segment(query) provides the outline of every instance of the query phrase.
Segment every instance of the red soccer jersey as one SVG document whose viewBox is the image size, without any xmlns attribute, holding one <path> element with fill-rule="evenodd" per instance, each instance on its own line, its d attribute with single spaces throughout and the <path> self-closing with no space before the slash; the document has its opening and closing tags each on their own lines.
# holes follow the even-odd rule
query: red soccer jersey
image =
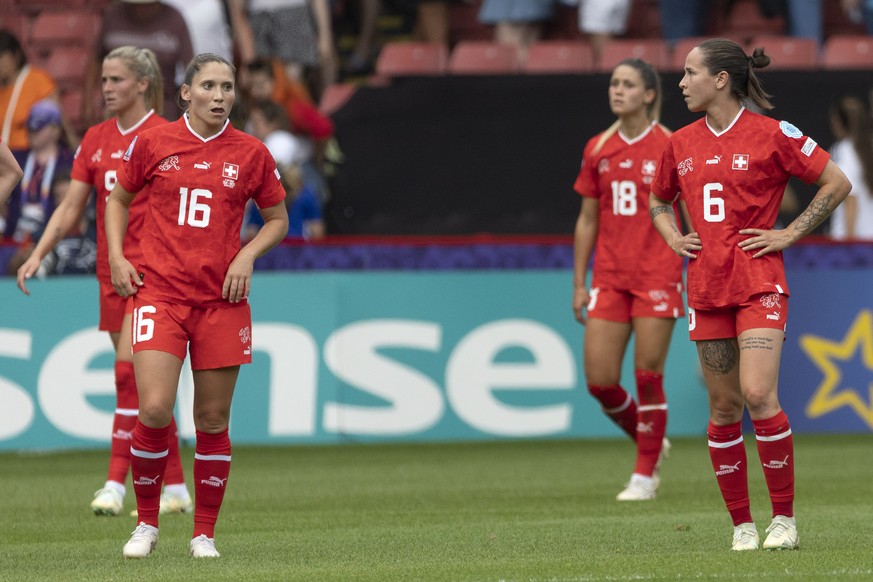
<svg viewBox="0 0 873 582">
<path fill-rule="evenodd" d="M 738 234 L 744 228 L 773 229 L 789 176 L 795 176 L 809 183 L 818 179 L 829 159 L 828 153 L 788 122 L 775 120 L 743 109 L 729 127 L 718 134 L 711 129 L 704 118 L 677 131 L 672 136 L 661 160 L 652 190 L 660 198 L 668 200 L 680 192 L 688 208 L 694 230 L 699 233 L 703 248 L 695 259 L 688 262 L 688 303 L 693 308 L 712 309 L 736 305 L 756 294 L 767 292 L 789 293 L 781 253 L 769 253 L 757 259 L 751 258 L 756 251 L 743 251 L 737 244 L 750 236 Z"/>
<path fill-rule="evenodd" d="M 129 192 L 148 191 L 148 228 L 141 241 L 143 262 L 135 265 L 144 275 L 144 285 L 138 292 L 149 298 L 199 307 L 233 307 L 220 296 L 228 266 L 240 248 L 240 231 L 246 202 L 251 198 L 262 208 L 273 206 L 286 197 L 273 158 L 265 146 L 255 138 L 235 129 L 228 123 L 221 132 L 204 140 L 190 128 L 186 115 L 175 122 L 140 133 L 127 150 L 117 180 Z"/>
<path fill-rule="evenodd" d="M 682 259 L 672 252 L 652 225 L 648 210 L 648 198 L 657 163 L 668 141 L 668 133 L 659 125 L 653 125 L 637 138 L 629 140 L 617 132 L 608 139 L 597 153 L 592 153 L 601 136 L 590 139 L 583 152 L 583 164 L 574 186 L 579 195 L 599 200 L 598 231 L 595 248 L 592 287 L 643 290 L 666 287 L 674 287 L 682 281 Z"/>
<path fill-rule="evenodd" d="M 105 231 L 103 226 L 106 201 L 116 182 L 116 174 L 125 152 L 134 136 L 143 130 L 167 123 L 165 119 L 151 111 L 134 126 L 125 131 L 121 131 L 115 118 L 109 119 L 89 128 L 76 152 L 71 173 L 73 179 L 92 185 L 96 191 L 97 233 L 97 277 L 102 283 L 110 284 L 111 280 Z M 142 256 L 139 246 L 146 214 L 147 197 L 143 195 L 136 198 L 130 209 L 129 223 L 124 242 L 124 254 L 134 265 L 141 261 Z"/>
</svg>

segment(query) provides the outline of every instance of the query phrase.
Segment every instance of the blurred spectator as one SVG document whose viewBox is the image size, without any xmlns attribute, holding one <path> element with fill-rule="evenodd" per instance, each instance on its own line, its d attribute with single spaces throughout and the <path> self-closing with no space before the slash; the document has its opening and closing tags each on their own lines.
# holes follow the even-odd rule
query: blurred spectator
<svg viewBox="0 0 873 582">
<path fill-rule="evenodd" d="M 848 197 L 833 213 L 830 220 L 830 235 L 836 239 L 858 239 L 873 240 L 873 122 L 863 100 L 854 96 L 844 96 L 833 105 L 830 112 L 831 129 L 837 140 L 831 148 L 832 159 L 838 164 L 852 184 L 852 189 Z"/>
<path fill-rule="evenodd" d="M 287 78 L 298 81 L 306 80 L 313 94 L 320 95 L 322 89 L 337 79 L 337 62 L 333 36 L 331 14 L 327 0 L 244 0 L 257 57 L 279 59 L 284 65 Z M 317 73 L 314 80 L 308 77 L 310 73 Z"/>
<path fill-rule="evenodd" d="M 358 0 L 358 18 L 359 24 L 358 35 L 353 50 L 343 68 L 346 75 L 360 75 L 372 72 L 373 64 L 377 51 L 376 43 L 377 21 L 382 8 L 382 0 Z"/>
<path fill-rule="evenodd" d="M 29 65 L 19 40 L 11 32 L 0 28 L 0 122 L 2 126 L 0 140 L 12 150 L 25 150 L 29 147 L 27 128 L 27 122 L 30 109 L 37 102 L 48 97 L 57 97 L 57 88 L 55 82 L 46 71 Z"/>
<path fill-rule="evenodd" d="M 95 97 L 99 89 L 103 58 L 113 49 L 122 46 L 135 46 L 152 50 L 156 55 L 164 82 L 164 102 L 163 111 L 158 113 L 170 120 L 177 119 L 181 114 L 177 101 L 177 93 L 185 68 L 194 56 L 191 39 L 184 17 L 176 8 L 157 0 L 115 0 L 103 11 L 103 21 L 96 38 L 92 58 L 88 61 L 85 80 L 85 97 L 83 101 L 83 120 L 90 126 L 104 117 L 95 113 Z"/>
<path fill-rule="evenodd" d="M 823 39 L 823 19 L 822 0 L 759 0 L 758 4 L 763 16 L 770 18 L 777 16 L 784 16 L 788 24 L 788 34 L 795 37 L 813 39 L 821 46 Z"/>
<path fill-rule="evenodd" d="M 20 260 L 10 273 L 14 274 L 21 262 L 25 260 L 56 206 L 52 189 L 56 175 L 69 174 L 74 154 L 65 142 L 60 108 L 55 101 L 47 99 L 38 102 L 31 108 L 27 122 L 30 148 L 17 154 L 19 163 L 23 169 L 23 175 L 19 184 L 12 193 L 6 231 L 21 248 L 19 252 Z"/>
<path fill-rule="evenodd" d="M 257 101 L 251 107 L 249 113 L 249 133 L 262 141 L 271 153 L 283 178 L 287 196 L 286 201 L 289 211 L 289 236 L 309 238 L 321 238 L 324 234 L 320 196 L 313 187 L 311 160 L 311 146 L 287 130 L 287 122 L 282 106 L 273 101 Z M 254 235 L 263 223 L 256 208 L 250 207 L 247 212 L 243 237 Z"/>
<path fill-rule="evenodd" d="M 422 42 L 444 43 L 448 48 L 449 42 L 449 5 L 460 0 L 392 0 L 391 4 L 400 11 L 413 17 L 412 36 L 414 40 Z"/>
<path fill-rule="evenodd" d="M 867 35 L 873 35 L 873 0 L 841 0 L 843 9 L 850 19 L 856 23 L 864 23 Z"/>
<path fill-rule="evenodd" d="M 268 100 L 254 101 L 250 108 L 248 131 L 267 145 L 279 166 L 299 165 L 306 185 L 322 202 L 327 199 L 326 184 L 320 168 L 320 163 L 316 156 L 312 141 L 304 136 L 290 131 L 286 114 L 282 106 L 274 101 Z"/>
<path fill-rule="evenodd" d="M 495 41 L 517 46 L 522 60 L 526 58 L 527 50 L 532 43 L 540 39 L 544 23 L 551 20 L 554 16 L 555 0 L 484 0 L 479 13 L 478 18 L 481 23 L 495 26 Z"/>
<path fill-rule="evenodd" d="M 662 35 L 665 40 L 672 44 L 684 38 L 703 36 L 706 29 L 706 22 L 710 4 L 708 0 L 659 0 L 659 4 Z"/>
<path fill-rule="evenodd" d="M 614 36 L 626 33 L 631 0 L 579 0 L 579 29 L 589 37 L 596 62 L 599 62 L 602 49 L 608 40 Z"/>
</svg>

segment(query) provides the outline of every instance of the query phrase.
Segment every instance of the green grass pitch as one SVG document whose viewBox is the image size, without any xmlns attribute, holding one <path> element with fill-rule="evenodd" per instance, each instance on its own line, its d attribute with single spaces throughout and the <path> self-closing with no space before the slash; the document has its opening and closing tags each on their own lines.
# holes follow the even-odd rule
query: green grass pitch
<svg viewBox="0 0 873 582">
<path fill-rule="evenodd" d="M 634 451 L 625 440 L 594 440 L 299 447 L 235 447 L 228 490 L 216 532 L 217 560 L 193 560 L 186 555 L 192 516 L 163 516 L 157 550 L 146 560 L 124 561 L 120 550 L 136 523 L 133 517 L 97 518 L 88 511 L 91 494 L 103 484 L 107 451 L 0 455 L 0 581 L 73 580 L 161 581 L 408 581 L 531 581 L 550 582 L 600 580 L 873 580 L 873 435 L 796 435 L 796 510 L 802 549 L 791 552 L 729 552 L 732 527 L 716 486 L 703 437 L 674 439 L 672 455 L 664 463 L 659 498 L 651 502 L 615 502 L 614 497 L 632 472 Z M 749 452 L 752 510 L 762 537 L 771 514 L 752 435 L 745 435 Z M 183 462 L 190 480 L 192 450 L 183 448 Z M 130 484 L 125 508 L 135 507 Z"/>
</svg>

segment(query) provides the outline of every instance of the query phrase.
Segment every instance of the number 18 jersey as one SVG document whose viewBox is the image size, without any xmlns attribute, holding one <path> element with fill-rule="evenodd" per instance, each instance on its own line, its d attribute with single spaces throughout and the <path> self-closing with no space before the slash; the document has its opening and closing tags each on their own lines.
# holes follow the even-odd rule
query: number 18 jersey
<svg viewBox="0 0 873 582">
<path fill-rule="evenodd" d="M 661 125 L 653 124 L 641 135 L 634 139 L 628 139 L 618 132 L 608 138 L 598 152 L 593 152 L 602 134 L 589 140 L 583 154 L 583 164 L 573 188 L 582 196 L 597 199 L 599 203 L 598 226 L 591 286 L 641 291 L 666 287 L 675 288 L 682 282 L 682 260 L 666 244 L 652 225 L 648 209 L 648 198 L 658 161 L 667 143 L 668 135 Z"/>
<path fill-rule="evenodd" d="M 240 248 L 240 233 L 246 202 L 252 198 L 260 208 L 274 206 L 283 200 L 285 195 L 274 160 L 266 147 L 257 139 L 226 124 L 223 130 L 210 138 L 201 138 L 189 126 L 186 114 L 180 120 L 140 133 L 133 141 L 124 156 L 124 162 L 118 176 L 119 183 L 129 192 L 148 191 L 148 217 L 142 240 L 143 262 L 135 266 L 144 274 L 143 285 L 138 292 L 146 298 L 206 308 L 235 306 L 221 298 L 222 287 L 228 267 Z"/>
<path fill-rule="evenodd" d="M 711 129 L 704 118 L 677 131 L 672 135 L 659 165 L 652 190 L 660 199 L 671 200 L 680 192 L 691 217 L 692 229 L 700 235 L 703 249 L 689 262 L 687 280 L 688 304 L 695 309 L 715 309 L 734 306 L 759 293 L 788 293 L 781 251 L 753 258 L 756 251 L 744 251 L 737 244 L 751 236 L 738 234 L 741 229 L 773 229 L 789 176 L 795 176 L 809 183 L 819 178 L 829 159 L 829 154 L 787 121 L 779 121 L 742 109 L 728 128 L 719 133 Z"/>
</svg>

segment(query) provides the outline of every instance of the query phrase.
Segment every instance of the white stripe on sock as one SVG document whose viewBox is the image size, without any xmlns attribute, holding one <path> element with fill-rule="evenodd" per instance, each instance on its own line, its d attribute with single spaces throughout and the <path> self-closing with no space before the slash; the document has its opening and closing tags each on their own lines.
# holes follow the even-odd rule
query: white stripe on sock
<svg viewBox="0 0 873 582">
<path fill-rule="evenodd" d="M 770 436 L 760 435 L 755 434 L 758 441 L 765 441 L 765 442 L 781 440 L 791 435 L 792 433 L 790 428 L 782 433 L 775 435 Z"/>
<path fill-rule="evenodd" d="M 194 457 L 196 460 L 213 461 L 224 461 L 231 462 L 231 455 L 206 455 L 195 453 Z"/>
<path fill-rule="evenodd" d="M 732 441 L 728 442 L 719 442 L 708 440 L 708 446 L 712 448 L 718 448 L 723 449 L 731 447 L 742 443 L 743 439 L 742 435 L 736 439 Z"/>
<path fill-rule="evenodd" d="M 164 457 L 168 456 L 168 449 L 160 452 L 150 452 L 138 450 L 131 447 L 131 455 L 142 458 L 151 459 L 155 459 Z"/>
</svg>

